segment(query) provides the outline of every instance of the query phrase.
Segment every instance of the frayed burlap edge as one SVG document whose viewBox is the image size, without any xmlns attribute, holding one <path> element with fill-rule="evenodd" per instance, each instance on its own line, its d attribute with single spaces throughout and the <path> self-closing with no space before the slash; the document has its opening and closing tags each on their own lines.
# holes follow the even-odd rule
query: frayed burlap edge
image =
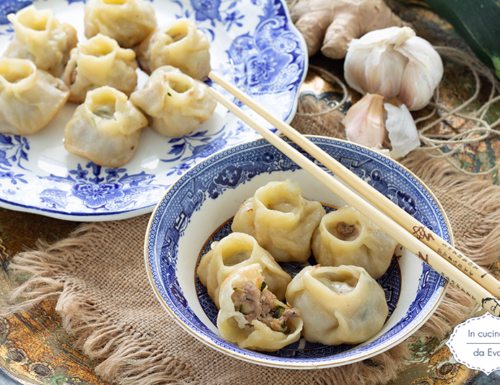
<svg viewBox="0 0 500 385">
<path fill-rule="evenodd" d="M 434 158 L 427 158 L 422 151 L 413 151 L 401 163 L 417 175 L 426 183 L 439 182 L 439 187 L 453 192 L 455 196 L 460 197 L 465 207 L 469 207 L 479 212 L 485 217 L 482 224 L 469 230 L 462 239 L 456 239 L 456 246 L 470 258 L 480 265 L 490 265 L 496 261 L 500 247 L 500 186 L 493 185 L 490 181 L 474 179 L 457 171 L 448 161 L 442 160 L 438 161 Z"/>
<path fill-rule="evenodd" d="M 117 321 L 96 306 L 80 281 L 76 278 L 79 264 L 86 253 L 95 252 L 99 240 L 107 236 L 119 222 L 107 222 L 83 225 L 68 238 L 51 246 L 40 242 L 37 246 L 39 251 L 29 251 L 16 255 L 9 266 L 14 276 L 30 275 L 30 279 L 10 293 L 10 301 L 23 301 L 11 307 L 11 312 L 27 309 L 43 300 L 57 300 L 56 310 L 61 316 L 64 328 L 69 332 L 78 336 L 76 345 L 89 357 L 103 360 L 96 368 L 96 373 L 106 380 L 125 385 L 140 384 L 150 385 L 162 383 L 202 383 L 192 372 L 188 364 L 166 353 L 145 336 L 135 331 L 132 325 Z M 463 239 L 457 240 L 457 247 L 482 266 L 493 263 L 500 248 L 500 204 L 498 200 L 500 188 L 486 181 L 474 180 L 457 172 L 444 160 L 428 159 L 421 152 L 414 152 L 402 163 L 430 184 L 438 182 L 440 186 L 452 189 L 474 209 L 482 213 L 485 218 L 483 225 L 474 229 Z M 314 381 L 318 384 L 342 385 L 348 383 L 371 385 L 383 383 L 395 378 L 398 370 L 402 368 L 410 354 L 406 341 L 367 361 L 337 368 L 316 371 Z M 460 291 L 451 286 L 439 307 L 430 319 L 414 334 L 414 338 L 442 337 L 451 331 L 452 327 L 470 315 L 475 305 Z"/>
<path fill-rule="evenodd" d="M 57 300 L 55 309 L 61 317 L 63 326 L 69 333 L 78 336 L 75 346 L 90 358 L 105 360 L 95 368 L 96 373 L 108 382 L 117 382 L 124 385 L 134 385 L 139 384 L 150 385 L 164 383 L 183 384 L 190 380 L 191 374 L 187 364 L 170 356 L 145 337 L 134 330 L 132 326 L 117 321 L 96 307 L 91 298 L 85 292 L 81 282 L 71 274 L 77 271 L 79 262 L 84 255 L 96 249 L 100 239 L 107 236 L 115 223 L 94 223 L 84 225 L 72 233 L 70 237 L 51 246 L 42 242 L 37 243 L 38 250 L 21 253 L 15 256 L 9 266 L 14 277 L 29 274 L 31 278 L 9 294 L 9 301 L 17 301 L 23 299 L 21 303 L 12 306 L 8 309 L 9 313 L 26 310 L 44 300 Z"/>
</svg>

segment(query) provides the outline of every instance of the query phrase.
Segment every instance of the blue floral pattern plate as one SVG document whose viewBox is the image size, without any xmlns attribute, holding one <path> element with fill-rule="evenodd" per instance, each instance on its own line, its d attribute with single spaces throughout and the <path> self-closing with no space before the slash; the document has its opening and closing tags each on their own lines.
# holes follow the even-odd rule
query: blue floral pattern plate
<svg viewBox="0 0 500 385">
<path fill-rule="evenodd" d="M 222 339 L 216 327 L 217 310 L 195 273 L 199 257 L 207 251 L 211 242 L 230 233 L 230 221 L 243 201 L 254 194 L 257 189 L 271 181 L 291 179 L 301 183 L 304 197 L 322 202 L 328 210 L 345 205 L 343 201 L 265 140 L 256 140 L 236 146 L 218 153 L 195 166 L 174 183 L 157 206 L 150 220 L 145 241 L 145 264 L 153 291 L 168 313 L 189 333 L 214 349 L 243 360 L 267 366 L 308 369 L 343 365 L 371 357 L 388 349 L 411 335 L 431 316 L 443 297 L 447 286 L 446 281 L 418 258 L 403 248 L 398 259 L 394 259 L 388 270 L 378 281 L 383 288 L 390 311 L 388 319 L 380 332 L 368 341 L 358 345 L 327 346 L 300 340 L 276 352 L 266 353 L 243 349 Z M 424 184 L 411 173 L 393 160 L 363 147 L 343 141 L 328 138 L 310 137 L 313 142 L 368 183 L 446 240 L 452 242 L 449 225 L 440 204 Z M 304 266 L 294 263 L 281 264 L 292 276 Z"/>
<path fill-rule="evenodd" d="M 69 220 L 90 221 L 123 219 L 151 211 L 165 192 L 181 174 L 204 159 L 225 148 L 259 137 L 256 133 L 221 106 L 217 107 L 213 116 L 190 135 L 177 138 L 165 138 L 148 128 L 142 132 L 138 150 L 133 159 L 122 168 L 108 168 L 99 166 L 66 151 L 63 144 L 63 130 L 78 105 L 68 102 L 55 118 L 37 134 L 25 137 L 0 134 L 0 206 Z M 291 121 L 296 109 L 298 90 L 305 76 L 308 58 L 304 40 L 290 20 L 286 4 L 280 0 L 153 0 L 159 26 L 174 18 L 187 17 L 209 37 L 212 69 L 269 108 L 285 121 Z M 41 9 L 50 8 L 61 22 L 66 22 L 77 28 L 79 41 L 84 41 L 83 14 L 84 0 L 56 0 L 32 1 L 0 0 L 0 51 L 4 51 L 13 36 L 12 26 L 6 16 L 32 4 Z M 139 89 L 146 81 L 148 76 L 139 70 Z M 206 82 L 230 98 L 235 99 L 217 85 Z M 258 119 L 270 129 L 274 130 L 268 123 Z"/>
</svg>

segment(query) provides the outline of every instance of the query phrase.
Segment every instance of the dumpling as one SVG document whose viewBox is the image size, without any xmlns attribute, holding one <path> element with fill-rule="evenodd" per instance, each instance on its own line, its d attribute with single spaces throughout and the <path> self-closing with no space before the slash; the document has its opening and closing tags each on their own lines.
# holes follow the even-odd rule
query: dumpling
<svg viewBox="0 0 500 385">
<path fill-rule="evenodd" d="M 85 4 L 84 15 L 85 37 L 90 38 L 100 33 L 116 40 L 121 47 L 130 48 L 140 43 L 155 29 L 157 24 L 154 10 L 150 2 L 142 0 L 90 0 Z"/>
<path fill-rule="evenodd" d="M 320 202 L 307 200 L 301 196 L 302 189 L 299 183 L 288 180 L 282 182 L 271 182 L 257 190 L 254 197 L 248 199 L 240 206 L 233 220 L 232 228 L 233 232 L 241 232 L 254 236 L 261 247 L 269 251 L 278 262 L 305 262 L 311 254 L 311 239 L 314 232 L 325 212 Z"/>
<path fill-rule="evenodd" d="M 364 342 L 377 334 L 383 326 L 388 314 L 388 308 L 383 289 L 363 268 L 354 266 L 326 267 L 317 265 L 304 268 L 292 281 L 288 287 L 286 293 L 287 301 L 302 314 L 304 324 L 303 335 L 306 341 L 320 343 L 327 345 L 354 344 Z"/>
<path fill-rule="evenodd" d="M 75 47 L 78 41 L 76 30 L 70 25 L 65 23 L 61 24 L 53 15 L 51 10 L 38 10 L 32 5 L 21 10 L 15 14 L 11 14 L 7 16 L 8 20 L 12 23 L 15 32 L 14 36 L 3 56 L 13 58 L 28 59 L 34 62 L 37 68 L 48 72 L 56 77 L 60 77 L 69 58 L 71 49 Z"/>
<path fill-rule="evenodd" d="M 203 32 L 197 30 L 196 26 L 190 21 L 186 19 L 178 19 L 158 29 L 147 38 L 142 43 L 138 48 L 137 53 L 139 64 L 142 70 L 149 74 L 158 68 L 166 65 L 170 65 L 180 69 L 184 73 L 196 79 L 201 80 L 206 78 L 211 69 L 210 64 L 210 55 L 209 51 L 210 45 L 207 38 Z"/>
<path fill-rule="evenodd" d="M 323 217 L 319 226 L 315 231 L 313 235 L 312 249 L 316 260 L 320 265 L 327 266 L 353 265 L 362 267 L 375 279 L 381 277 L 389 267 L 398 242 L 392 238 L 352 207 L 344 206 L 336 211 L 329 213 Z"/>
<path fill-rule="evenodd" d="M 169 66 L 159 67 L 154 71 L 142 90 L 136 91 L 131 95 L 130 100 L 144 111 L 148 117 L 150 127 L 163 136 L 174 137 L 186 135 L 193 131 L 202 123 L 209 119 L 216 107 L 216 100 L 208 94 L 206 85 L 182 73 L 179 69 Z"/>
<path fill-rule="evenodd" d="M 58 112 L 68 99 L 69 91 L 63 81 L 44 71 L 38 70 L 32 61 L 5 57 L 0 59 L 0 132 L 6 134 L 25 135 L 34 134 L 44 127 Z"/>
<path fill-rule="evenodd" d="M 138 147 L 141 129 L 147 126 L 147 119 L 127 98 L 125 94 L 110 87 L 106 86 L 88 92 L 85 102 L 77 108 L 72 118 L 65 128 L 65 148 L 70 152 L 80 156 L 102 166 L 109 167 L 120 167 L 126 164 L 134 155 Z"/>
<path fill-rule="evenodd" d="M 217 319 L 217 325 L 222 337 L 226 340 L 237 344 L 243 348 L 264 351 L 276 351 L 300 339 L 303 322 L 299 311 L 277 300 L 273 293 L 264 286 L 264 277 L 261 273 L 261 266 L 257 263 L 234 270 L 221 285 L 219 297 L 220 309 Z"/>
<path fill-rule="evenodd" d="M 137 84 L 137 65 L 135 61 L 135 52 L 130 49 L 121 49 L 116 41 L 104 35 L 99 34 L 86 42 L 78 44 L 78 48 L 72 50 L 70 59 L 64 73 L 63 79 L 70 89 L 70 94 L 69 101 L 74 102 L 82 103 L 85 99 L 87 91 L 107 85 L 127 94 L 129 96 L 134 90 Z"/>
<path fill-rule="evenodd" d="M 261 266 L 266 283 L 272 293 L 274 293 L 279 300 L 284 300 L 287 286 L 291 281 L 290 275 L 284 271 L 267 251 L 260 247 L 254 238 L 246 234 L 240 233 L 232 233 L 220 241 L 212 243 L 210 251 L 204 255 L 197 270 L 199 278 L 202 284 L 207 287 L 208 293 L 213 300 L 217 307 L 219 307 L 219 289 L 221 284 L 229 275 L 233 271 L 242 267 L 257 263 Z"/>
</svg>

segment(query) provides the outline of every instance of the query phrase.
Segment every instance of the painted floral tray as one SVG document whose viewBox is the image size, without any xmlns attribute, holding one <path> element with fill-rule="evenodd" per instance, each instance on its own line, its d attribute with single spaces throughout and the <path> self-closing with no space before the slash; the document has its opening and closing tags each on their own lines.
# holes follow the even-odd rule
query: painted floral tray
<svg viewBox="0 0 500 385">
<path fill-rule="evenodd" d="M 63 144 L 63 130 L 78 105 L 68 102 L 55 118 L 41 131 L 31 136 L 0 135 L 0 206 L 15 210 L 31 212 L 67 220 L 92 221 L 123 219 L 151 211 L 169 186 L 185 171 L 198 162 L 220 150 L 259 136 L 221 106 L 217 107 L 213 116 L 190 135 L 177 138 L 166 138 L 147 127 L 143 132 L 137 153 L 127 165 L 121 168 L 108 168 L 99 166 L 66 151 Z M 159 26 L 175 18 L 187 17 L 209 37 L 212 69 L 252 96 L 284 120 L 291 121 L 296 110 L 297 94 L 306 72 L 307 64 L 307 52 L 303 38 L 290 21 L 286 4 L 279 0 L 154 0 L 154 5 Z M 17 1 L 13 0 L 0 0 L 0 52 L 4 51 L 13 35 L 13 29 L 6 16 L 32 4 L 41 9 L 50 8 L 60 21 L 69 23 L 77 29 L 79 41 L 84 41 L 83 14 L 84 0 Z M 139 70 L 139 89 L 147 81 L 147 75 Z"/>
</svg>

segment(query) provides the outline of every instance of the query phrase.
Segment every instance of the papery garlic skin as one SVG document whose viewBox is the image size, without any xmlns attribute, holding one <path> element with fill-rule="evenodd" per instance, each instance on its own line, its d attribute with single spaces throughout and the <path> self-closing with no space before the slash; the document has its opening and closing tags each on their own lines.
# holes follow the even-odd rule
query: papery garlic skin
<svg viewBox="0 0 500 385">
<path fill-rule="evenodd" d="M 409 110 L 417 110 L 426 106 L 430 100 L 443 75 L 443 66 L 440 56 L 426 40 L 416 36 L 414 31 L 407 27 L 393 27 L 370 32 L 359 39 L 353 39 L 349 45 L 344 66 L 344 72 L 345 78 L 350 87 L 363 94 L 368 93 L 376 93 L 388 99 L 397 98 L 407 106 Z"/>
<path fill-rule="evenodd" d="M 388 132 L 392 148 L 391 152 L 391 156 L 394 160 L 405 156 L 414 149 L 420 146 L 420 142 L 416 126 L 412 116 L 407 107 L 403 104 L 399 107 L 386 103 L 383 108 L 387 111 L 387 118 L 385 126 Z"/>
<path fill-rule="evenodd" d="M 377 149 L 381 147 L 386 135 L 386 131 L 384 125 L 384 113 L 383 96 L 372 94 L 366 94 L 363 98 L 351 107 L 348 111 L 344 122 L 346 130 L 346 135 L 348 140 L 355 143 L 371 148 Z"/>
<path fill-rule="evenodd" d="M 443 64 L 440 56 L 431 45 L 425 40 L 416 36 L 408 40 L 399 47 L 399 51 L 409 59 L 409 63 L 406 65 L 400 92 L 398 99 L 408 107 L 410 111 L 420 110 L 428 104 L 436 88 L 439 84 L 443 75 Z"/>
</svg>

